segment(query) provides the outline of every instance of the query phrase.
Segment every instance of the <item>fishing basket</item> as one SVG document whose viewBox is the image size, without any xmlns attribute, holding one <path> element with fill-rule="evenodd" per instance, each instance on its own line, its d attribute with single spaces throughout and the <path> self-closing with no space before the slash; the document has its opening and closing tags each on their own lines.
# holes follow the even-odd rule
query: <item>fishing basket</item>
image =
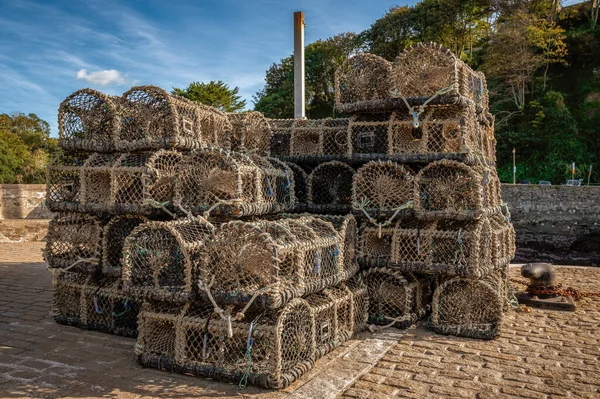
<svg viewBox="0 0 600 399">
<path fill-rule="evenodd" d="M 49 223 L 44 254 L 45 261 L 50 269 L 59 269 L 66 271 L 85 273 L 91 273 L 99 270 L 102 250 L 102 240 L 103 222 L 98 218 L 92 215 L 72 213 L 60 213 Z"/>
<path fill-rule="evenodd" d="M 366 267 L 389 266 L 392 256 L 392 241 L 395 231 L 394 227 L 384 227 L 379 225 L 375 226 L 368 223 L 362 223 L 358 235 L 357 257 L 359 265 Z"/>
<path fill-rule="evenodd" d="M 259 155 L 267 156 L 270 154 L 271 138 L 271 128 L 269 123 L 262 113 L 258 112 L 246 112 L 242 113 L 228 113 L 227 115 L 232 126 L 231 143 L 231 149 L 234 151 L 255 153 Z"/>
<path fill-rule="evenodd" d="M 493 247 L 493 232 L 488 218 L 483 218 L 475 221 L 443 220 L 430 222 L 413 220 L 403 220 L 398 222 L 394 230 L 392 240 L 392 253 L 391 266 L 403 272 L 411 272 L 431 274 L 454 275 L 473 278 L 482 278 L 490 274 L 494 270 Z"/>
<path fill-rule="evenodd" d="M 108 152 L 114 151 L 114 135 L 120 125 L 120 117 L 118 107 L 118 99 L 88 88 L 74 92 L 60 104 L 58 114 L 59 146 L 68 151 L 85 151 Z"/>
<path fill-rule="evenodd" d="M 331 161 L 318 165 L 310 174 L 308 179 L 307 200 L 307 206 L 309 211 L 315 213 L 326 212 L 335 212 L 346 213 L 351 211 L 352 203 L 352 182 L 355 170 L 347 164 L 339 161 Z"/>
<path fill-rule="evenodd" d="M 304 169 L 295 163 L 289 162 L 284 162 L 290 169 L 292 173 L 294 180 L 294 194 L 296 198 L 296 205 L 294 210 L 301 212 L 306 210 L 307 204 L 307 193 L 308 175 Z"/>
<path fill-rule="evenodd" d="M 426 314 L 429 303 L 430 288 L 428 280 L 421 278 L 416 278 L 411 274 L 402 274 L 398 271 L 382 267 L 368 268 L 359 275 L 359 279 L 367 287 L 369 300 L 368 305 L 368 323 L 376 325 L 392 326 L 402 329 L 409 327 Z"/>
<path fill-rule="evenodd" d="M 54 158 L 48 166 L 46 176 L 46 204 L 51 211 L 56 212 L 76 212 L 80 210 L 81 202 L 81 181 L 80 177 L 82 167 L 90 155 L 82 153 L 64 153 Z"/>
<path fill-rule="evenodd" d="M 102 274 L 106 276 L 119 277 L 121 276 L 123 260 L 123 247 L 126 239 L 136 227 L 147 220 L 145 217 L 136 215 L 120 215 L 112 218 L 103 228 L 102 241 Z"/>
<path fill-rule="evenodd" d="M 289 159 L 299 162 L 304 161 L 322 161 L 345 156 L 347 149 L 347 130 L 350 119 L 346 118 L 335 119 L 329 118 L 323 119 L 301 119 L 295 120 L 290 130 Z"/>
<path fill-rule="evenodd" d="M 496 215 L 489 218 L 492 231 L 492 259 L 497 268 L 501 268 L 509 263 L 514 258 L 516 249 L 516 236 L 515 231 L 510 221 L 502 215 Z"/>
<path fill-rule="evenodd" d="M 115 153 L 110 154 L 94 153 L 89 157 L 81 168 L 80 176 L 81 186 L 81 202 L 80 211 L 91 212 L 107 212 L 111 210 L 113 201 L 112 188 L 113 167 L 117 164 L 121 154 Z"/>
<path fill-rule="evenodd" d="M 122 119 L 115 138 L 116 149 L 124 152 L 146 150 L 171 149 L 171 148 L 188 149 L 200 148 L 208 143 L 225 147 L 229 147 L 231 127 L 226 113 L 220 111 L 213 107 L 190 101 L 182 97 L 169 95 L 165 90 L 155 86 L 135 86 L 123 94 L 120 100 Z"/>
<path fill-rule="evenodd" d="M 264 158 L 257 155 L 250 156 L 215 148 L 207 148 L 194 151 L 183 160 L 178 169 L 178 177 L 175 182 L 175 202 L 178 207 L 188 213 L 196 214 L 213 213 L 220 216 L 235 217 L 282 212 L 293 209 L 295 205 L 294 182 L 293 173 L 286 164 L 271 158 Z"/>
<path fill-rule="evenodd" d="M 268 119 L 268 122 L 271 129 L 270 156 L 284 157 L 290 155 L 290 145 L 292 130 L 295 123 L 296 119 Z"/>
<path fill-rule="evenodd" d="M 123 249 L 123 261 L 122 276 L 125 290 L 128 294 L 145 299 L 168 301 L 181 303 L 193 299 L 196 293 L 194 285 L 197 280 L 197 264 L 203 263 L 204 249 L 208 241 L 212 239 L 214 232 L 214 226 L 201 217 L 168 221 L 149 221 L 135 227 L 125 241 Z"/>
</svg>

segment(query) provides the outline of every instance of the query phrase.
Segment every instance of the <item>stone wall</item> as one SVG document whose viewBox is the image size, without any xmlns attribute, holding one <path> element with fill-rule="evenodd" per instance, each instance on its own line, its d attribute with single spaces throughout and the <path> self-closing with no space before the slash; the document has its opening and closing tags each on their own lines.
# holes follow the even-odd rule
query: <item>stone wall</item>
<svg viewBox="0 0 600 399">
<path fill-rule="evenodd" d="M 600 187 L 586 187 L 523 185 L 513 185 L 503 184 L 502 189 L 502 198 L 509 206 L 512 221 L 517 233 L 517 252 L 515 262 L 544 261 L 560 264 L 600 265 Z"/>
<path fill-rule="evenodd" d="M 47 208 L 45 204 L 45 192 L 46 186 L 42 184 L 0 184 L 0 219 L 47 219 L 52 217 L 53 215 Z"/>
</svg>

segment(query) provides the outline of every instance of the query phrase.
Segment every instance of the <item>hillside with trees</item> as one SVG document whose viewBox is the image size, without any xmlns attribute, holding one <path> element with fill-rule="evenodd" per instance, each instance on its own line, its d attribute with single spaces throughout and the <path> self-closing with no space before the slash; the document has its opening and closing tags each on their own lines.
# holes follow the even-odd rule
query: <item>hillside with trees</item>
<svg viewBox="0 0 600 399">
<path fill-rule="evenodd" d="M 475 69 L 486 73 L 490 94 L 491 111 L 496 117 L 498 171 L 502 182 L 512 182 L 512 149 L 516 148 L 517 180 L 550 180 L 556 185 L 570 177 L 570 166 L 574 161 L 577 166 L 576 178 L 586 178 L 589 165 L 596 163 L 600 152 L 600 30 L 598 24 L 598 0 L 589 0 L 573 6 L 562 7 L 559 0 L 423 0 L 414 6 L 393 7 L 364 32 L 344 33 L 306 45 L 307 112 L 308 118 L 337 117 L 333 104 L 333 78 L 335 70 L 347 57 L 359 52 L 370 52 L 391 61 L 409 45 L 424 41 L 434 41 L 443 44 Z M 254 96 L 255 109 L 272 118 L 293 118 L 293 60 L 292 55 L 271 66 L 266 73 L 265 87 Z M 600 181 L 597 169 L 592 176 L 592 183 Z"/>
</svg>

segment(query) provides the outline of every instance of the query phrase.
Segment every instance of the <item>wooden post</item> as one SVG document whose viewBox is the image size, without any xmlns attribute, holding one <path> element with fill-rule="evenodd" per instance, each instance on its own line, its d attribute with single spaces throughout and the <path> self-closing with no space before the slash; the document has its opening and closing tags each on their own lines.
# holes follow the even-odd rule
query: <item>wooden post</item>
<svg viewBox="0 0 600 399">
<path fill-rule="evenodd" d="M 294 117 L 297 119 L 305 118 L 305 69 L 304 46 L 304 13 L 299 11 L 294 13 Z"/>
<path fill-rule="evenodd" d="M 516 184 L 516 160 L 515 158 L 516 150 L 514 147 L 512 151 L 513 155 L 513 184 Z"/>
</svg>

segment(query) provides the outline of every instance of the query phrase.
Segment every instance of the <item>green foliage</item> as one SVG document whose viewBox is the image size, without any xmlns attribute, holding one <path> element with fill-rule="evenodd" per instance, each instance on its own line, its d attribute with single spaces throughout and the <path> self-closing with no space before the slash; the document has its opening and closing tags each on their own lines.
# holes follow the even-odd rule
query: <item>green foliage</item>
<svg viewBox="0 0 600 399">
<path fill-rule="evenodd" d="M 214 107 L 225 112 L 234 112 L 242 110 L 246 105 L 246 101 L 241 99 L 238 86 L 231 90 L 228 85 L 221 81 L 211 81 L 208 83 L 192 82 L 185 89 L 175 88 L 172 90 L 172 94 L 181 96 L 193 101 Z"/>
</svg>

